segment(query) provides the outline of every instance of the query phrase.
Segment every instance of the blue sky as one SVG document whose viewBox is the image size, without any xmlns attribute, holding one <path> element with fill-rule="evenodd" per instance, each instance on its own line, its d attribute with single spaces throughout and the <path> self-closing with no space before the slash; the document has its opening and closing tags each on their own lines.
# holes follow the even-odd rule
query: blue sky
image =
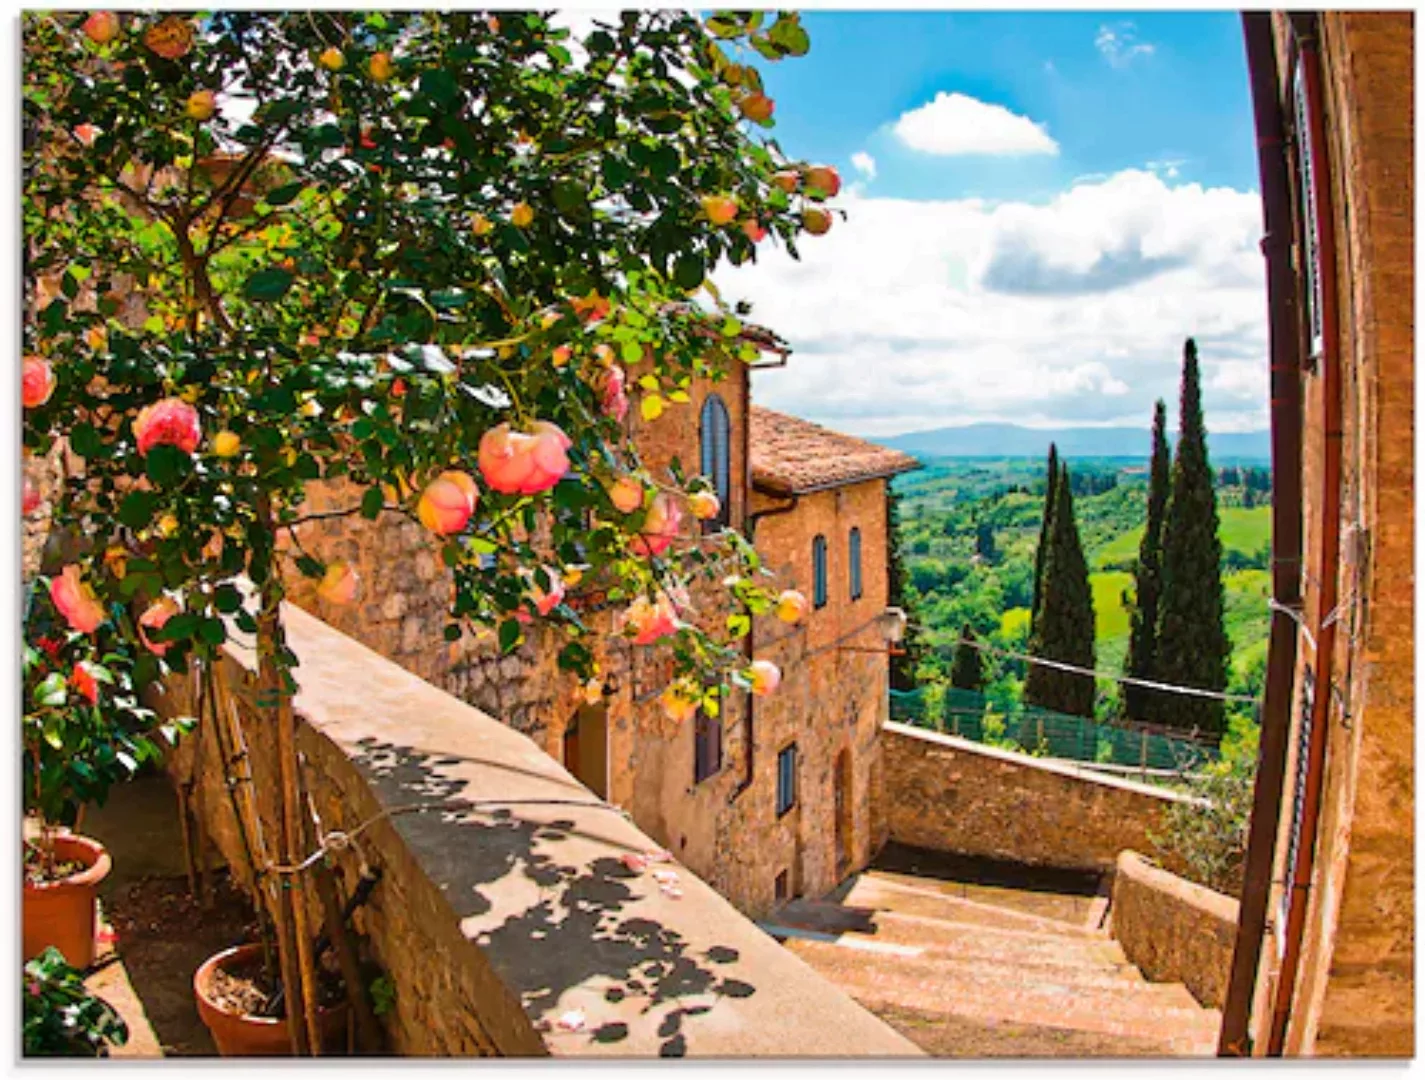
<svg viewBox="0 0 1425 1080">
<path fill-rule="evenodd" d="M 753 302 L 754 316 L 787 337 L 796 351 L 790 368 L 759 375 L 753 390 L 762 403 L 867 436 L 977 421 L 1148 426 L 1155 397 L 1174 407 L 1183 338 L 1194 335 L 1201 353 L 1208 428 L 1248 430 L 1266 427 L 1266 321 L 1254 134 L 1239 19 L 1231 12 L 808 12 L 802 16 L 812 42 L 809 56 L 759 65 L 776 107 L 774 137 L 790 157 L 837 165 L 846 184 L 837 204 L 849 214 L 826 237 L 805 239 L 800 264 L 765 244 L 756 266 L 718 271 L 724 293 Z"/>
</svg>

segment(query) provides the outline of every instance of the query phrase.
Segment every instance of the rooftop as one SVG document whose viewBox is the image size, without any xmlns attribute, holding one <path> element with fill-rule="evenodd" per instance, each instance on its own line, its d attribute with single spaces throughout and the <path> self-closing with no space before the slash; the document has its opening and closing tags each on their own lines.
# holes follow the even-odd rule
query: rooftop
<svg viewBox="0 0 1425 1080">
<path fill-rule="evenodd" d="M 755 488 L 769 494 L 791 496 L 890 476 L 920 468 L 920 462 L 906 453 L 888 448 L 762 407 L 752 406 L 750 430 L 752 479 Z"/>
</svg>

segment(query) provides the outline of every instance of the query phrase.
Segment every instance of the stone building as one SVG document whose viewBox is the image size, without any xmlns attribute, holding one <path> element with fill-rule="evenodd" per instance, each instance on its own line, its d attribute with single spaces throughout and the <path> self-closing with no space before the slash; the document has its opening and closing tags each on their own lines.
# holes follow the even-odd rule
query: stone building
<svg viewBox="0 0 1425 1080">
<path fill-rule="evenodd" d="M 1294 629 L 1296 660 L 1282 754 L 1272 759 L 1265 723 L 1259 785 L 1280 785 L 1280 799 L 1253 817 L 1253 845 L 1261 844 L 1262 872 L 1254 887 L 1250 859 L 1243 913 L 1258 901 L 1265 919 L 1237 940 L 1242 984 L 1225 1008 L 1224 1043 L 1257 1054 L 1410 1056 L 1414 1050 L 1413 571 L 1413 102 L 1413 13 L 1272 14 L 1270 25 L 1247 23 L 1266 179 L 1275 153 L 1287 184 L 1263 183 L 1269 230 L 1275 189 L 1282 205 L 1283 283 L 1272 295 L 1274 365 L 1274 425 L 1284 396 L 1300 400 L 1300 603 Z"/>
<path fill-rule="evenodd" d="M 334 607 L 318 597 L 313 583 L 292 574 L 292 600 L 428 681 L 525 732 L 594 792 L 629 811 L 640 826 L 742 910 L 759 917 L 785 898 L 823 893 L 870 860 L 885 830 L 873 815 L 879 772 L 878 730 L 888 717 L 888 641 L 897 621 L 887 614 L 887 480 L 918 465 L 907 455 L 750 405 L 750 366 L 738 361 L 725 381 L 693 380 L 688 399 L 652 423 L 630 414 L 631 432 L 647 469 L 663 477 L 675 459 L 714 480 L 724 510 L 720 522 L 749 535 L 780 587 L 798 587 L 812 603 L 803 624 L 792 628 L 763 615 L 744 644 L 748 655 L 777 662 L 784 676 L 779 692 L 761 701 L 740 690 L 727 693 L 719 715 L 671 725 L 657 700 L 672 672 L 667 649 L 634 646 L 616 633 L 614 610 L 585 609 L 603 684 L 603 696 L 591 705 L 574 677 L 557 669 L 554 636 L 532 627 L 526 645 L 502 657 L 488 634 L 444 641 L 450 581 L 424 531 L 408 522 L 371 524 L 350 517 L 304 526 L 303 546 L 318 557 L 347 559 L 363 580 L 362 598 L 354 606 Z M 313 512 L 354 505 L 360 492 L 334 485 L 318 491 L 310 501 Z M 786 349 L 766 331 L 748 327 L 742 338 L 775 358 L 760 364 L 785 364 Z M 694 604 L 714 623 L 723 616 L 695 591 Z"/>
</svg>

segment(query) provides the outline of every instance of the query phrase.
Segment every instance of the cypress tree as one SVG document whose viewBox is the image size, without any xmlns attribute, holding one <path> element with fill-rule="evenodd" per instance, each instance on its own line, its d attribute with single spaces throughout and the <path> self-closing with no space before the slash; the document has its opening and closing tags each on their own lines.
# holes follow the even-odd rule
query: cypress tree
<svg viewBox="0 0 1425 1080">
<path fill-rule="evenodd" d="M 1131 631 L 1124 671 L 1128 677 L 1149 680 L 1156 678 L 1157 628 L 1161 590 L 1161 570 L 1163 522 L 1169 495 L 1171 456 L 1166 437 L 1166 414 L 1164 401 L 1158 400 L 1155 407 L 1152 434 L 1152 448 L 1147 503 L 1147 517 L 1135 571 L 1135 601 L 1131 615 Z M 1122 688 L 1122 716 L 1128 720 L 1155 721 L 1156 693 L 1144 688 L 1125 683 Z"/>
<path fill-rule="evenodd" d="M 1182 376 L 1179 433 L 1171 474 L 1170 494 L 1164 520 L 1162 548 L 1162 590 L 1159 605 L 1156 664 L 1159 679 L 1164 682 L 1221 692 L 1226 688 L 1230 647 L 1224 626 L 1218 515 L 1201 409 L 1199 371 L 1195 344 L 1190 338 L 1185 345 Z M 1154 711 L 1160 723 L 1220 735 L 1226 723 L 1222 701 L 1177 694 L 1157 693 Z"/>
<path fill-rule="evenodd" d="M 900 647 L 900 654 L 890 656 L 890 687 L 897 691 L 911 691 L 917 688 L 917 671 L 923 652 L 923 645 L 920 635 L 920 618 L 914 590 L 910 585 L 901 548 L 901 539 L 899 506 L 900 496 L 888 487 L 887 495 L 888 547 L 888 602 L 890 606 L 902 608 L 909 619 Z"/>
<path fill-rule="evenodd" d="M 1036 549 L 1031 610 L 1031 633 L 1038 616 L 1040 607 L 1044 564 L 1054 499 L 1057 488 L 1058 460 L 1056 445 L 1051 442 L 1049 449 L 1043 515 L 1041 521 L 1041 529 Z"/>
<path fill-rule="evenodd" d="M 1095 658 L 1093 605 L 1088 570 L 1075 520 L 1069 473 L 1066 465 L 1059 468 L 1045 556 L 1039 617 L 1031 634 L 1029 652 L 1033 656 L 1091 669 Z M 1095 686 L 1093 677 L 1031 663 L 1023 693 L 1025 703 L 1078 716 L 1093 717 Z"/>
<path fill-rule="evenodd" d="M 983 665 L 980 650 L 976 647 L 976 638 L 970 626 L 967 622 L 962 627 L 960 637 L 955 647 L 951 672 L 951 684 L 954 689 L 983 693 L 984 681 Z"/>
</svg>

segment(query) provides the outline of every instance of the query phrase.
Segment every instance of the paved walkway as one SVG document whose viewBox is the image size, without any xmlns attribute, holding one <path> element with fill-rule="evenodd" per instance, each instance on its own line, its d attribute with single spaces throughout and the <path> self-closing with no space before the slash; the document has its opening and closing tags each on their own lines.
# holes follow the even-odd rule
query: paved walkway
<svg viewBox="0 0 1425 1080">
<path fill-rule="evenodd" d="M 1005 867 L 981 867 L 896 848 L 823 900 L 797 900 L 783 907 L 763 926 L 796 954 L 928 1052 L 943 1057 L 1169 1057 L 1214 1055 L 1221 1014 L 1201 1007 L 1181 984 L 1148 983 L 1102 927 L 1108 901 L 1092 878 L 1024 873 L 1021 885 Z"/>
</svg>

